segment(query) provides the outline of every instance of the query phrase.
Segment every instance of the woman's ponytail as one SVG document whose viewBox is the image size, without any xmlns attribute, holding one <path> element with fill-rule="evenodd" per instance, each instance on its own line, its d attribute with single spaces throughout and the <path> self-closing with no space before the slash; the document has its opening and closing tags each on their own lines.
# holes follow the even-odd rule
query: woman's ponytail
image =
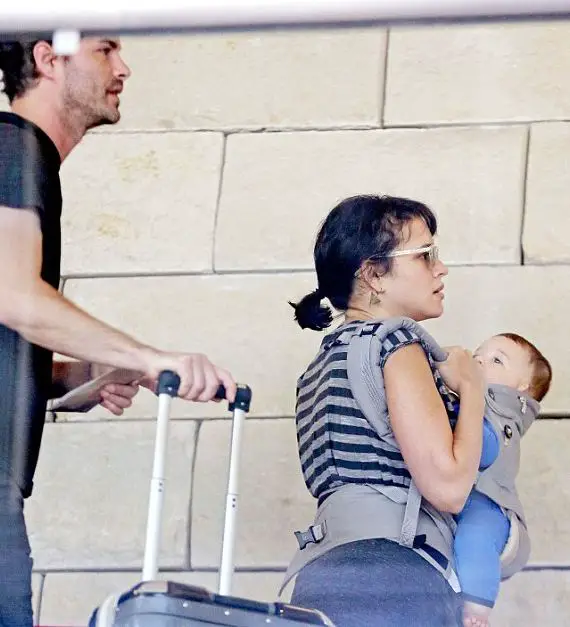
<svg viewBox="0 0 570 627">
<path fill-rule="evenodd" d="M 333 319 L 332 311 L 329 307 L 321 304 L 324 296 L 318 288 L 305 296 L 296 304 L 289 301 L 289 304 L 294 308 L 295 312 L 294 319 L 302 329 L 307 328 L 317 331 L 321 331 L 330 326 Z"/>
</svg>

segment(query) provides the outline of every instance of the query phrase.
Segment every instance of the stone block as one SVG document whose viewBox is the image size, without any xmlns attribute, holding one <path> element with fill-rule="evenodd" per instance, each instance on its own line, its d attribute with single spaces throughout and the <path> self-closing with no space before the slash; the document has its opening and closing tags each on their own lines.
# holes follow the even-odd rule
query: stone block
<svg viewBox="0 0 570 627">
<path fill-rule="evenodd" d="M 293 414 L 295 381 L 314 354 L 321 337 L 319 333 L 301 332 L 292 320 L 292 311 L 286 301 L 295 301 L 314 288 L 315 280 L 311 272 L 287 275 L 270 275 L 144 278 L 80 279 L 66 282 L 66 295 L 93 314 L 149 343 L 169 349 L 205 352 L 214 362 L 228 368 L 237 380 L 251 385 L 253 390 L 252 416 L 281 416 Z M 570 358 L 560 341 L 559 330 L 565 328 L 568 303 L 561 286 L 570 284 L 569 268 L 560 266 L 489 267 L 453 267 L 446 281 L 446 312 L 443 317 L 425 324 L 442 344 L 461 344 L 474 349 L 485 337 L 506 330 L 518 332 L 535 342 L 551 362 L 554 370 L 553 385 L 542 405 L 544 414 L 570 413 L 570 395 L 564 384 L 565 374 L 570 372 Z M 228 416 L 225 404 L 191 404 L 175 401 L 174 415 L 180 417 Z M 126 415 L 133 417 L 151 417 L 156 415 L 156 399 L 144 390 Z M 105 417 L 105 410 L 93 410 L 88 416 Z"/>
<path fill-rule="evenodd" d="M 260 568 L 286 566 L 293 556 L 297 545 L 293 531 L 305 528 L 312 522 L 317 505 L 305 488 L 297 453 L 294 419 L 270 420 L 250 420 L 245 423 L 241 453 L 239 499 L 236 530 L 235 563 L 237 567 Z M 218 567 L 221 554 L 227 473 L 231 428 L 227 421 L 211 421 L 202 424 L 198 440 L 192 508 L 191 545 L 191 564 L 193 568 Z"/>
<path fill-rule="evenodd" d="M 215 266 L 217 270 L 284 269 L 311 268 L 314 242 L 320 223 L 338 201 L 354 194 L 389 194 L 414 198 L 429 204 L 439 217 L 442 254 L 447 261 L 458 264 L 511 264 L 520 262 L 520 240 L 527 131 L 519 127 L 388 131 L 355 131 L 233 135 L 229 137 L 215 246 Z M 248 208 L 237 212 L 236 207 Z"/>
<path fill-rule="evenodd" d="M 560 627 L 566 624 L 570 613 L 570 572 L 551 570 L 534 572 L 530 571 L 524 571 L 508 581 L 503 583 L 497 604 L 492 615 L 492 625 L 499 627 L 535 627 L 539 625 L 543 627 Z"/>
<path fill-rule="evenodd" d="M 224 141 L 222 135 L 213 133 L 177 134 L 147 134 L 138 133 L 129 135 L 93 134 L 86 137 L 62 167 L 62 185 L 64 198 L 62 271 L 64 275 L 82 275 L 175 272 L 198 272 L 211 270 L 214 226 Z"/>
<path fill-rule="evenodd" d="M 42 625 L 86 625 L 92 613 L 109 595 L 124 592 L 140 581 L 140 574 L 135 572 L 81 572 L 77 573 L 49 573 L 46 578 L 40 616 Z M 276 601 L 276 593 L 282 578 L 282 574 L 269 572 L 238 573 L 234 573 L 231 591 L 233 595 L 261 601 Z M 187 584 L 205 587 L 212 591 L 217 590 L 217 575 L 212 572 L 186 572 L 160 572 L 160 578 Z"/>
<path fill-rule="evenodd" d="M 40 625 L 87 625 L 92 613 L 109 595 L 122 593 L 140 581 L 140 573 L 134 572 L 64 572 L 60 573 L 48 573 L 45 580 L 40 615 Z"/>
<path fill-rule="evenodd" d="M 287 275 L 247 275 L 127 278 L 70 280 L 66 282 L 65 295 L 108 323 L 125 331 L 145 342 L 165 349 L 205 353 L 215 363 L 229 370 L 237 381 L 251 385 L 253 392 L 251 416 L 280 416 L 293 414 L 296 380 L 315 352 L 320 341 L 320 333 L 302 332 L 293 319 L 293 311 L 287 301 L 296 300 L 315 287 L 314 277 L 308 273 Z M 173 405 L 173 417 L 229 417 L 226 403 L 187 403 L 176 399 Z M 139 418 L 156 416 L 157 400 L 148 390 L 143 390 L 125 416 Z M 86 418 L 110 417 L 104 409 L 93 409 Z M 66 414 L 59 414 L 58 419 L 66 419 Z"/>
<path fill-rule="evenodd" d="M 540 419 L 523 438 L 521 468 L 518 484 L 520 495 L 525 511 L 532 544 L 531 557 L 532 562 L 570 565 L 570 522 L 567 515 L 570 504 L 570 487 L 567 480 L 568 452 L 570 445 L 570 420 L 545 421 Z"/>
<path fill-rule="evenodd" d="M 396 28 L 391 31 L 388 59 L 387 88 L 384 122 L 387 126 L 565 119 L 570 116 L 570 87 L 566 78 L 570 69 L 570 53 L 566 44 L 570 33 L 570 23 L 566 21 L 553 22 L 538 21 L 525 23 L 499 23 L 474 25 L 452 25 L 412 28 Z"/>
<path fill-rule="evenodd" d="M 153 422 L 114 422 L 78 424 L 46 424 L 42 450 L 35 480 L 35 492 L 26 505 L 26 514 L 35 568 L 39 569 L 141 567 L 145 541 L 149 493 L 155 432 Z M 173 421 L 170 427 L 167 460 L 163 524 L 159 565 L 172 568 L 185 566 L 187 560 L 188 510 L 190 501 L 195 432 L 195 424 L 191 421 Z"/>
<path fill-rule="evenodd" d="M 315 31 L 290 31 L 212 34 L 133 36 L 123 38 L 124 58 L 133 71 L 121 97 L 122 122 L 112 130 L 229 129 L 258 128 L 365 126 L 378 126 L 383 95 L 383 75 L 386 35 L 383 29 L 323 29 Z M 156 89 L 149 89 L 149 80 L 155 81 Z"/>
<path fill-rule="evenodd" d="M 553 370 L 553 379 L 551 389 L 541 404 L 543 414 L 562 414 L 570 416 L 570 391 L 565 383 L 570 373 L 570 355 L 562 339 L 567 322 L 567 313 L 570 306 L 570 291 L 561 287 L 570 285 L 570 266 L 475 267 L 452 268 L 446 280 L 445 312 L 442 317 L 425 323 L 426 328 L 431 332 L 441 345 L 461 345 L 473 350 L 485 339 L 497 333 L 511 331 L 522 335 L 538 346 L 551 363 Z"/>
<path fill-rule="evenodd" d="M 564 123 L 533 124 L 531 132 L 523 240 L 523 248 L 525 255 L 525 263 L 570 263 L 570 246 L 567 235 L 570 230 L 570 216 L 567 199 L 570 192 L 570 162 L 567 157 L 570 147 L 570 124 Z"/>
</svg>

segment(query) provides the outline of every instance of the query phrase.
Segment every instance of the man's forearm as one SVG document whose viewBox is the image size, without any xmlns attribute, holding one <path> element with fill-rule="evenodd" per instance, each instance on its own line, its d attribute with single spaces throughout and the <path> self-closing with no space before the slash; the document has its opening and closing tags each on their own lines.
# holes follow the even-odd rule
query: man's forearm
<svg viewBox="0 0 570 627">
<path fill-rule="evenodd" d="M 154 350 L 138 342 L 129 336 L 96 319 L 66 299 L 56 290 L 42 281 L 38 281 L 32 289 L 17 297 L 12 311 L 5 324 L 14 329 L 28 341 L 63 355 L 87 362 L 95 362 L 115 367 L 129 369 L 146 373 L 149 359 Z"/>
</svg>

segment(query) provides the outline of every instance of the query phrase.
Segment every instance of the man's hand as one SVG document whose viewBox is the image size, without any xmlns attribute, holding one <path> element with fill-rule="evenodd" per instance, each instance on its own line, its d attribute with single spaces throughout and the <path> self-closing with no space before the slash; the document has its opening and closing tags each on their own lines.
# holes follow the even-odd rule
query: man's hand
<svg viewBox="0 0 570 627">
<path fill-rule="evenodd" d="M 118 370 L 118 376 L 116 381 L 111 380 L 103 385 L 96 394 L 96 399 L 100 405 L 115 415 L 118 416 L 122 415 L 126 409 L 132 405 L 132 400 L 136 395 L 140 388 L 138 378 L 130 382 L 124 380 L 124 372 Z M 98 364 L 92 364 L 90 370 L 90 378 L 95 379 L 103 375 L 111 374 L 115 369 L 111 367 Z"/>
<path fill-rule="evenodd" d="M 154 392 L 156 391 L 156 383 L 162 370 L 170 370 L 179 375 L 181 381 L 178 396 L 184 400 L 202 402 L 207 402 L 215 400 L 215 395 L 221 383 L 226 389 L 226 399 L 231 402 L 235 400 L 236 384 L 231 374 L 227 371 L 215 365 L 204 355 L 156 351 L 152 349 L 147 349 L 145 359 L 147 364 L 145 377 L 140 379 L 140 383 Z"/>
<path fill-rule="evenodd" d="M 115 415 L 118 416 L 122 415 L 126 409 L 132 405 L 132 400 L 139 390 L 139 385 L 137 381 L 131 384 L 109 383 L 100 390 L 100 405 Z"/>
<path fill-rule="evenodd" d="M 189 354 L 165 352 L 147 348 L 143 352 L 143 368 L 139 370 L 116 369 L 106 365 L 94 364 L 89 368 L 85 362 L 65 362 L 59 366 L 59 379 L 65 379 L 68 384 L 73 380 L 73 386 L 66 386 L 67 394 L 63 395 L 51 402 L 51 410 L 56 411 L 65 411 L 86 412 L 99 404 L 112 413 L 118 416 L 123 414 L 124 410 L 132 405 L 132 400 L 142 385 L 155 393 L 160 372 L 170 370 L 178 374 L 181 380 L 178 396 L 185 400 L 204 402 L 214 400 L 221 383 L 225 388 L 227 401 L 231 402 L 235 399 L 236 384 L 233 378 L 227 371 L 212 364 L 207 357 L 201 354 Z"/>
<path fill-rule="evenodd" d="M 132 400 L 139 390 L 139 373 L 97 364 L 89 364 L 85 362 L 54 362 L 54 398 L 51 402 L 51 410 L 56 411 L 63 411 L 86 412 L 99 404 L 112 413 L 118 416 L 122 415 L 125 409 L 132 405 Z"/>
</svg>

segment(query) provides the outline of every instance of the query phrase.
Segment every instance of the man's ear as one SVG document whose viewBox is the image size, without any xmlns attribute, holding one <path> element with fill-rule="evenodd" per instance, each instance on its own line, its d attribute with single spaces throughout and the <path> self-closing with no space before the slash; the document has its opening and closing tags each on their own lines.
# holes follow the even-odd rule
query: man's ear
<svg viewBox="0 0 570 627">
<path fill-rule="evenodd" d="M 46 41 L 41 40 L 34 45 L 33 51 L 33 55 L 38 75 L 41 77 L 45 77 L 49 79 L 53 79 L 55 72 L 55 64 L 57 57 L 51 45 Z"/>
</svg>

